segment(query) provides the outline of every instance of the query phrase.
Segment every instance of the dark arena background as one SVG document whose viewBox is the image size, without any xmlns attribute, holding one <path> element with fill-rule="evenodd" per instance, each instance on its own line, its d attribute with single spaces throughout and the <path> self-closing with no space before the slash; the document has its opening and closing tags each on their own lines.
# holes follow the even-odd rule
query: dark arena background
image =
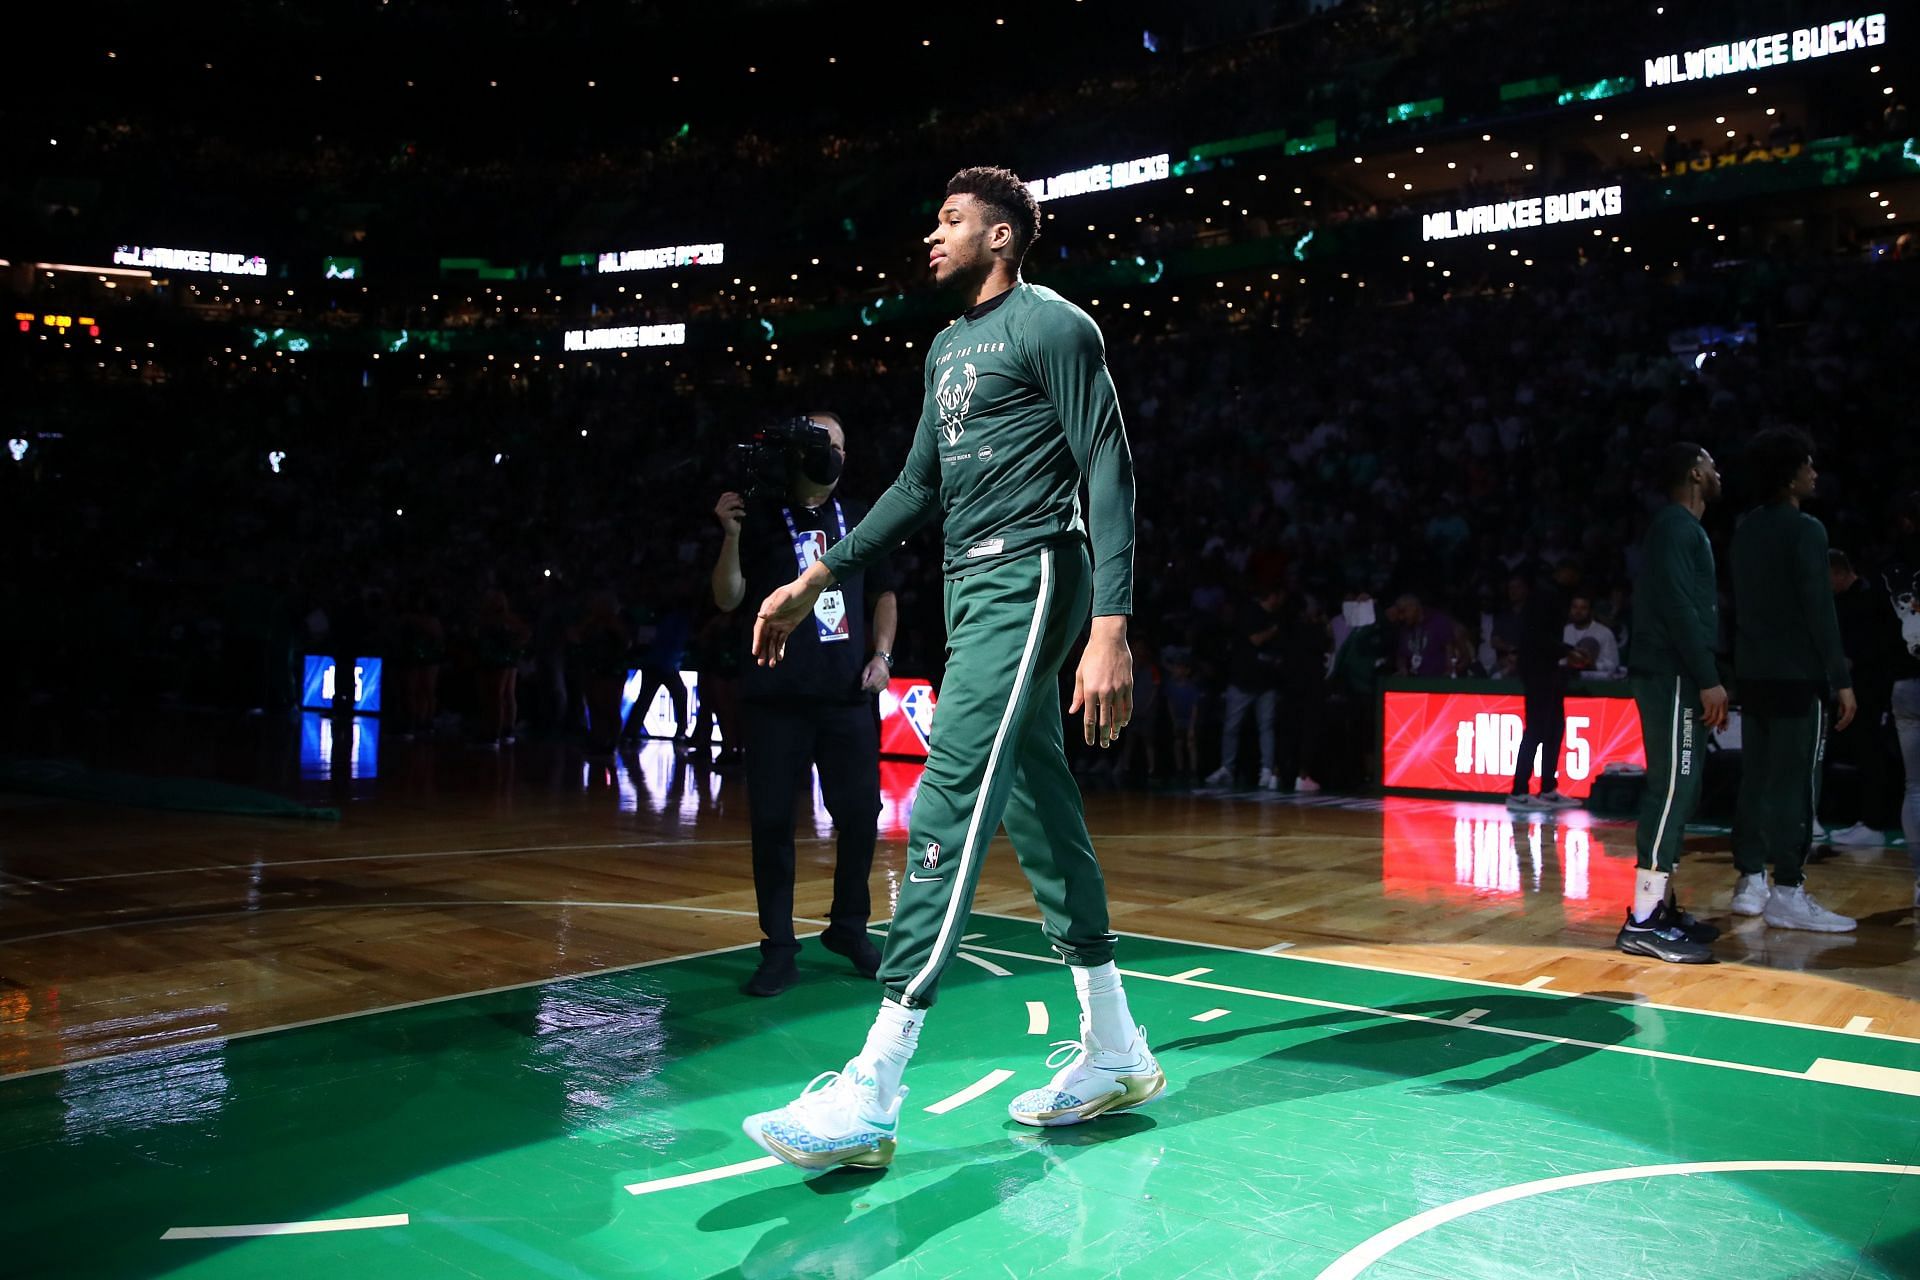
<svg viewBox="0 0 1920 1280">
<path fill-rule="evenodd" d="M 728 1277 L 1873 1278 L 1920 1277 L 1920 610 L 1918 10 L 1903 4 L 1488 0 L 1055 0 L 920 7 L 807 0 L 394 0 L 154 5 L 111 1 L 14 13 L 0 151 L 0 1270 L 10 1277 Z M 971 303 L 929 280 L 927 248 L 950 176 L 976 164 L 1012 168 L 1037 198 L 1039 235 L 1021 270 L 1098 323 L 1134 466 L 1133 721 L 1108 750 L 1065 735 L 1109 893 L 1119 969 L 1168 1084 L 1152 1105 L 1057 1129 L 1015 1123 L 1006 1104 L 1049 1078 L 1078 1015 L 1014 850 L 995 839 L 909 1080 L 895 1159 L 884 1172 L 787 1168 L 740 1128 L 859 1042 L 880 992 L 820 940 L 835 898 L 834 772 L 875 763 L 822 747 L 829 782 L 794 786 L 796 964 L 772 999 L 745 993 L 763 957 L 748 779 L 768 749 L 748 687 L 757 596 L 721 610 L 722 497 L 783 458 L 783 423 L 833 413 L 847 441 L 840 495 L 865 510 L 898 475 L 932 391 L 927 350 Z M 871 941 L 930 853 L 908 843 L 949 653 L 937 520 L 889 557 L 898 631 L 860 714 L 879 723 Z M 1697 529 L 1712 654 L 1683 676 L 1650 536 Z M 1836 556 L 1743 552 L 1743 516 L 1780 507 L 1809 452 L 1818 478 L 1795 497 Z M 1781 767 L 1779 649 L 1825 653 L 1796 686 L 1829 733 Z M 1656 876 L 1638 857 L 1683 838 L 1665 944 L 1635 943 Z M 1704 502 L 1699 527 L 1660 525 L 1675 483 Z M 1749 840 L 1785 858 L 1744 906 Z M 1731 698 L 1724 725 L 1700 719 L 1711 679 Z"/>
</svg>

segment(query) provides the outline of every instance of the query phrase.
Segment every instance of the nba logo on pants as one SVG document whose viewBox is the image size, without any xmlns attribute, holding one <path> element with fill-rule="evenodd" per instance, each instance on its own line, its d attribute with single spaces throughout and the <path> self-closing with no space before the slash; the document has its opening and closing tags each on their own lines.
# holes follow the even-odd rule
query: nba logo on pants
<svg viewBox="0 0 1920 1280">
<path fill-rule="evenodd" d="M 921 864 L 922 868 L 929 871 L 937 869 L 941 853 L 941 847 L 938 842 L 929 841 L 927 845 Z"/>
</svg>

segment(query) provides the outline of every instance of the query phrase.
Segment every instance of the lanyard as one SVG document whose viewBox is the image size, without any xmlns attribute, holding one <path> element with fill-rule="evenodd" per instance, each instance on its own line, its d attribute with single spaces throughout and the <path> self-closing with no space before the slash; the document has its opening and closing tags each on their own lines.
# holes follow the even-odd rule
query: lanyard
<svg viewBox="0 0 1920 1280">
<path fill-rule="evenodd" d="M 783 505 L 781 509 L 782 515 L 788 529 L 800 572 L 804 573 L 810 566 L 803 549 L 804 544 L 790 508 Z M 832 502 L 835 526 L 837 533 L 836 541 L 846 539 L 847 529 L 843 511 L 836 497 Z"/>
</svg>

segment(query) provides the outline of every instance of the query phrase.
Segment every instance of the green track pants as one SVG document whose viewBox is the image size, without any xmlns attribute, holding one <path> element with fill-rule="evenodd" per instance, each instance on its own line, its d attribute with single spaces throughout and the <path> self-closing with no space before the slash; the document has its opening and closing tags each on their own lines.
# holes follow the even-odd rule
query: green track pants
<svg viewBox="0 0 1920 1280">
<path fill-rule="evenodd" d="M 1702 788 L 1706 759 L 1702 729 L 1700 691 L 1694 682 L 1681 675 L 1646 674 L 1634 676 L 1631 682 L 1641 724 L 1646 756 L 1646 787 L 1639 810 L 1637 835 L 1638 865 L 1643 869 L 1672 872 L 1683 850 L 1685 825 L 1695 810 Z"/>
<path fill-rule="evenodd" d="M 1790 887 L 1801 884 L 1818 799 L 1826 731 L 1824 702 L 1818 694 L 1809 692 L 1803 698 L 1768 700 L 1767 706 L 1745 704 L 1742 714 L 1742 767 L 1733 836 L 1733 858 L 1741 875 L 1760 874 L 1771 862 L 1776 886 Z"/>
<path fill-rule="evenodd" d="M 1081 794 L 1066 762 L 1057 676 L 1090 613 L 1092 569 L 1084 543 L 1061 543 L 975 575 L 946 582 L 944 597 L 949 653 L 930 740 L 930 753 L 912 813 L 906 866 L 879 976 L 891 996 L 909 1007 L 928 1008 L 964 931 L 988 844 L 1003 822 L 1032 889 L 1050 942 L 1071 965 L 1090 966 L 1111 961 L 1116 937 L 1110 932 L 1105 884 L 1085 823 Z"/>
</svg>

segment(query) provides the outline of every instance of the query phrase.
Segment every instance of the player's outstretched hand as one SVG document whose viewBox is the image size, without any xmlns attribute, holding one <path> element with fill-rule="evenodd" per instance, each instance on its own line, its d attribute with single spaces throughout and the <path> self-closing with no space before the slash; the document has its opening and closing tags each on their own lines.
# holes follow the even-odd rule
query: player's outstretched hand
<svg viewBox="0 0 1920 1280">
<path fill-rule="evenodd" d="M 819 594 L 819 588 L 811 587 L 803 576 L 771 593 L 757 610 L 753 636 L 753 653 L 760 666 L 775 666 L 782 660 L 788 637 L 809 615 Z"/>
<path fill-rule="evenodd" d="M 1095 617 L 1090 638 L 1076 672 L 1074 695 L 1068 714 L 1079 714 L 1084 707 L 1084 731 L 1086 744 L 1108 748 L 1130 721 L 1133 708 L 1133 662 L 1126 638 L 1127 617 L 1121 616 Z"/>
</svg>

